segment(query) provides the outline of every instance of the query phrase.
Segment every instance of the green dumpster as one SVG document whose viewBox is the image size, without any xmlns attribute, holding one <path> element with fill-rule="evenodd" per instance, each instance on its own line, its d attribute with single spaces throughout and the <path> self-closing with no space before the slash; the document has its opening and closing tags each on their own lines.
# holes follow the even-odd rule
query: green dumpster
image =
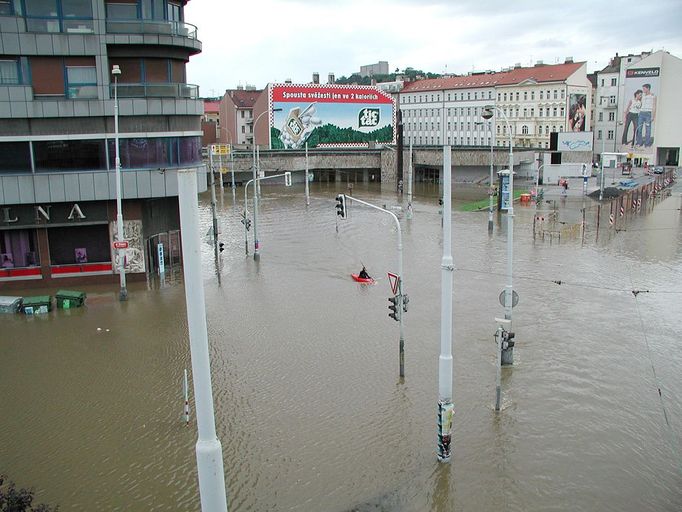
<svg viewBox="0 0 682 512">
<path fill-rule="evenodd" d="M 58 308 L 67 309 L 79 307 L 83 306 L 86 296 L 85 292 L 66 290 L 58 290 L 55 296 Z"/>
<path fill-rule="evenodd" d="M 48 295 L 49 296 L 39 296 L 25 297 L 23 301 L 22 310 L 25 314 L 33 314 L 46 313 L 52 310 L 52 297 Z"/>
</svg>

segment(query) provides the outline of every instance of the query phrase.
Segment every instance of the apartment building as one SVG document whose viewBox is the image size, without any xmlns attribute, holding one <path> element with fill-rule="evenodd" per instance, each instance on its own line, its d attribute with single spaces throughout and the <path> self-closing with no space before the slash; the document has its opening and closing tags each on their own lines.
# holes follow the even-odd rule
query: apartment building
<svg viewBox="0 0 682 512">
<path fill-rule="evenodd" d="M 240 87 L 233 90 L 227 90 L 220 101 L 220 110 L 221 128 L 219 140 L 223 143 L 228 144 L 245 145 L 253 143 L 253 127 L 252 123 L 254 115 L 254 106 L 264 90 L 257 90 L 252 86 L 246 86 L 246 88 Z"/>
<path fill-rule="evenodd" d="M 546 65 L 539 63 L 532 67 L 517 66 L 500 72 L 473 73 L 467 76 L 422 80 L 406 84 L 399 94 L 404 126 L 405 141 L 418 145 L 440 145 L 445 144 L 467 146 L 489 145 L 491 141 L 490 125 L 481 118 L 485 105 L 497 105 L 503 114 L 492 119 L 492 143 L 498 146 L 508 146 L 511 132 L 512 145 L 520 147 L 549 148 L 549 133 L 567 130 L 589 131 L 589 111 L 592 89 L 586 74 L 586 63 L 568 61 L 562 64 Z"/>
<path fill-rule="evenodd" d="M 197 87 L 186 83 L 185 67 L 191 56 L 202 51 L 196 27 L 184 21 L 185 0 L 1 0 L 0 5 L 0 229 L 0 287 L 25 286 L 31 281 L 40 286 L 86 282 L 117 282 L 118 264 L 111 248 L 117 232 L 114 96 L 118 95 L 123 231 L 129 245 L 124 254 L 128 280 L 141 280 L 155 266 L 158 243 L 163 243 L 167 261 L 179 254 L 177 186 L 178 169 L 201 170 L 201 118 L 203 111 Z M 206 180 L 199 171 L 199 190 L 206 190 Z M 120 71 L 115 81 L 111 71 L 116 65 Z"/>
</svg>

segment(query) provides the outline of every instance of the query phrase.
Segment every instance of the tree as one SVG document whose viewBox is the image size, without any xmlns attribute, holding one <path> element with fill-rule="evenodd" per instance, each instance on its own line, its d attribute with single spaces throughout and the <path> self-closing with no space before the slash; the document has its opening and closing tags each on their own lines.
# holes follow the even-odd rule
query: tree
<svg viewBox="0 0 682 512">
<path fill-rule="evenodd" d="M 58 507 L 53 508 L 43 504 L 33 506 L 34 492 L 30 489 L 17 489 L 14 483 L 9 481 L 4 486 L 5 476 L 0 475 L 0 512 L 58 512 Z"/>
</svg>

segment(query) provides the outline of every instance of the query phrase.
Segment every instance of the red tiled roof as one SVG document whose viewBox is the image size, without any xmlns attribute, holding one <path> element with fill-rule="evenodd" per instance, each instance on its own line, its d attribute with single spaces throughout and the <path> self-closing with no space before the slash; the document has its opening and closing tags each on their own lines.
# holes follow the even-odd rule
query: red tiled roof
<svg viewBox="0 0 682 512">
<path fill-rule="evenodd" d="M 239 89 L 235 90 L 227 90 L 226 95 L 230 97 L 237 108 L 249 108 L 253 106 L 263 91 L 261 90 L 244 90 Z"/>
<path fill-rule="evenodd" d="M 220 109 L 220 101 L 210 100 L 205 100 L 204 103 L 204 112 L 207 113 L 219 113 Z"/>
<path fill-rule="evenodd" d="M 502 85 L 512 85 L 520 83 L 526 80 L 533 80 L 540 83 L 547 82 L 564 81 L 584 64 L 580 63 L 568 63 L 556 65 L 546 65 L 515 69 L 505 72 L 433 79 L 420 80 L 415 82 L 406 83 L 401 92 L 429 91 L 472 88 L 492 87 Z"/>
</svg>

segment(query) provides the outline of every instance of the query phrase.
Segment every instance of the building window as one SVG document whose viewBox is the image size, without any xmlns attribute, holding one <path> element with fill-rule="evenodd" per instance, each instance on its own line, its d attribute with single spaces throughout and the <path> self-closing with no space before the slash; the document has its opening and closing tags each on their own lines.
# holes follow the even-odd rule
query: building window
<svg viewBox="0 0 682 512">
<path fill-rule="evenodd" d="M 18 60 L 0 60 L 0 85 L 16 85 L 20 84 L 20 78 L 19 65 Z"/>
<path fill-rule="evenodd" d="M 530 116 L 533 117 L 535 116 L 534 109 L 535 108 L 531 108 L 530 111 Z"/>
<path fill-rule="evenodd" d="M 553 117 L 556 117 L 557 115 L 557 107 L 553 107 Z"/>
<path fill-rule="evenodd" d="M 57 170 L 66 171 L 91 170 L 107 170 L 106 162 L 105 141 L 101 140 L 74 140 L 40 141 L 33 142 L 35 164 L 36 172 Z"/>
<path fill-rule="evenodd" d="M 539 125 L 538 128 L 538 135 L 542 135 L 542 125 Z"/>
<path fill-rule="evenodd" d="M 543 117 L 543 109 L 541 108 L 539 108 L 539 117 Z"/>
<path fill-rule="evenodd" d="M 527 117 L 527 110 L 525 107 L 523 110 L 523 116 L 524 118 Z"/>
<path fill-rule="evenodd" d="M 604 87 L 605 85 L 605 80 L 603 79 L 601 79 L 601 87 Z"/>
<path fill-rule="evenodd" d="M 525 102 L 528 98 L 528 94 L 525 90 L 524 92 L 524 100 Z"/>
<path fill-rule="evenodd" d="M 565 99 L 565 90 L 562 89 L 561 92 L 561 98 L 562 100 Z"/>
<path fill-rule="evenodd" d="M 25 2 L 26 30 L 30 32 L 62 32 L 93 33 L 92 1 L 89 0 L 35 0 L 30 2 Z"/>
<path fill-rule="evenodd" d="M 531 101 L 534 101 L 535 100 L 535 96 L 534 91 L 531 91 Z"/>
<path fill-rule="evenodd" d="M 543 92 L 541 89 L 539 92 L 539 99 L 542 100 L 543 100 Z"/>
<path fill-rule="evenodd" d="M 522 134 L 524 135 L 528 135 L 529 131 L 528 127 L 527 125 L 523 125 L 522 128 Z"/>
<path fill-rule="evenodd" d="M 519 101 L 520 95 L 520 93 L 518 92 L 516 92 L 516 101 Z"/>
<path fill-rule="evenodd" d="M 563 117 L 564 117 L 565 112 L 564 107 L 561 107 L 560 110 L 560 116 Z"/>
<path fill-rule="evenodd" d="M 615 112 L 609 112 L 609 121 L 614 121 L 615 119 Z"/>
<path fill-rule="evenodd" d="M 31 172 L 31 166 L 30 147 L 28 142 L 0 142 L 0 173 L 8 173 Z"/>
<path fill-rule="evenodd" d="M 611 86 L 616 86 L 617 84 L 617 78 L 612 78 L 611 81 Z"/>
<path fill-rule="evenodd" d="M 545 131 L 548 136 L 550 134 L 549 127 L 547 124 L 545 127 Z"/>
<path fill-rule="evenodd" d="M 477 98 L 477 92 L 474 92 L 474 100 L 478 99 Z"/>
<path fill-rule="evenodd" d="M 501 93 L 498 93 L 497 98 L 498 101 L 501 101 Z"/>
<path fill-rule="evenodd" d="M 608 140 L 613 140 L 614 136 L 614 131 L 612 130 L 608 130 L 607 136 Z"/>
<path fill-rule="evenodd" d="M 603 112 L 599 112 L 598 117 L 598 121 L 602 122 L 603 120 Z"/>
<path fill-rule="evenodd" d="M 507 93 L 505 92 L 503 96 L 504 96 L 504 101 L 507 101 Z"/>
<path fill-rule="evenodd" d="M 67 82 L 66 87 L 66 97 L 72 99 L 85 99 L 98 98 L 97 87 L 96 66 L 66 66 L 66 73 Z"/>
<path fill-rule="evenodd" d="M 554 90 L 554 93 L 553 97 L 555 100 L 558 99 L 558 91 L 556 90 Z"/>
<path fill-rule="evenodd" d="M 10 16 L 14 15 L 14 13 L 11 0 L 0 0 L 0 16 Z"/>
<path fill-rule="evenodd" d="M 616 103 L 616 97 L 617 96 L 613 95 L 609 97 L 609 104 L 611 105 L 615 105 Z"/>
</svg>

